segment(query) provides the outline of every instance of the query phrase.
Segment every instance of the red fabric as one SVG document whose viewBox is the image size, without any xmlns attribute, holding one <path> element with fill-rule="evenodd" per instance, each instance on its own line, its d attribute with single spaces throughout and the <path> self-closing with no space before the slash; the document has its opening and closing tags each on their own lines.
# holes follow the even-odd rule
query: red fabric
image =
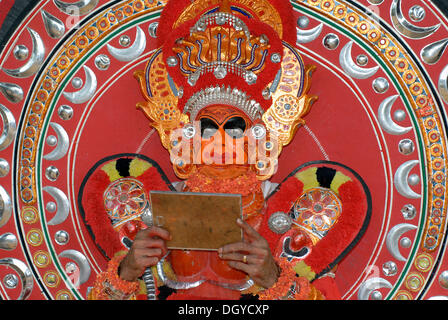
<svg viewBox="0 0 448 320">
<path fill-rule="evenodd" d="M 319 273 L 323 270 L 343 252 L 354 239 L 359 232 L 364 221 L 367 209 L 364 192 L 359 185 L 352 181 L 348 181 L 339 188 L 339 195 L 342 203 L 343 211 L 338 221 L 325 237 L 314 246 L 312 253 L 305 259 L 305 263 L 311 267 L 315 273 Z"/>
<path fill-rule="evenodd" d="M 109 177 L 104 171 L 98 170 L 90 177 L 85 186 L 82 203 L 86 216 L 87 225 L 90 225 L 95 236 L 95 240 L 110 258 L 117 252 L 124 249 L 123 245 L 119 242 L 118 233 L 113 228 L 110 220 L 104 209 L 103 196 L 104 191 L 106 190 L 110 182 Z"/>
<path fill-rule="evenodd" d="M 270 246 L 271 251 L 274 252 L 276 248 L 277 244 L 279 240 L 283 235 L 276 234 L 270 230 L 268 223 L 270 216 L 274 213 L 280 211 L 286 213 L 288 213 L 290 209 L 298 197 L 302 194 L 303 190 L 303 183 L 299 180 L 294 177 L 292 177 L 287 180 L 283 182 L 279 190 L 268 200 L 267 205 L 267 210 L 263 217 L 259 232 L 268 242 Z"/>
<path fill-rule="evenodd" d="M 341 300 L 342 296 L 341 295 L 338 287 L 334 278 L 330 277 L 323 277 L 325 278 L 318 279 L 314 281 L 312 283 L 315 287 L 317 289 L 324 295 L 326 300 Z"/>
<path fill-rule="evenodd" d="M 176 22 L 178 18 L 187 6 L 191 5 L 191 0 L 172 0 L 168 1 L 160 16 L 159 23 L 157 30 L 158 38 L 157 36 L 158 44 L 157 42 L 158 47 L 163 46 L 167 36 L 172 32 L 174 23 Z"/>
</svg>

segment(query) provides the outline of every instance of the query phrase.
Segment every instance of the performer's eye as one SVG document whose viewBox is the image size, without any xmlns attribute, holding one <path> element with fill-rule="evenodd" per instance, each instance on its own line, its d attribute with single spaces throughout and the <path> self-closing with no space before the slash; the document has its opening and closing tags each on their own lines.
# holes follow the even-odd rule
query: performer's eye
<svg viewBox="0 0 448 320">
<path fill-rule="evenodd" d="M 208 118 L 202 118 L 200 119 L 201 131 L 201 137 L 204 139 L 208 139 L 212 137 L 216 132 L 219 128 L 219 126 L 212 120 Z"/>
<path fill-rule="evenodd" d="M 230 136 L 235 139 L 242 138 L 246 129 L 246 123 L 244 119 L 240 117 L 232 117 L 225 123 L 224 128 L 225 132 Z"/>
</svg>

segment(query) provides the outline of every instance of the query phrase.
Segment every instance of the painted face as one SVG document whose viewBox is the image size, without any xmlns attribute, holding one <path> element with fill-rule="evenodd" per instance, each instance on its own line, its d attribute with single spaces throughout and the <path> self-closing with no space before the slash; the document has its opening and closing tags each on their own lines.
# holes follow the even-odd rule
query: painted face
<svg viewBox="0 0 448 320">
<path fill-rule="evenodd" d="M 234 165 L 244 166 L 248 164 L 247 143 L 247 138 L 246 131 L 251 125 L 250 119 L 242 112 L 233 108 L 225 106 L 211 106 L 201 111 L 196 118 L 200 129 L 201 149 L 201 165 L 223 166 Z"/>
<path fill-rule="evenodd" d="M 173 139 L 175 145 L 170 151 L 171 160 L 177 175 L 183 178 L 188 178 L 195 168 L 208 176 L 234 177 L 250 171 L 254 171 L 261 176 L 271 175 L 276 166 L 278 151 L 276 140 L 272 140 L 262 121 L 254 122 L 242 111 L 230 106 L 217 105 L 204 108 L 197 115 L 195 121 L 181 129 Z"/>
</svg>

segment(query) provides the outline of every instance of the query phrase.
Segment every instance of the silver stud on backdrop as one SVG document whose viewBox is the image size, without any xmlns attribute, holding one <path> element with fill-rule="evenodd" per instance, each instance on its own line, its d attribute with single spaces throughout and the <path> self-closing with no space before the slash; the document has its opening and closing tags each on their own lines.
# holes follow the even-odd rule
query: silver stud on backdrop
<svg viewBox="0 0 448 320">
<path fill-rule="evenodd" d="M 414 5 L 416 6 L 411 7 L 409 11 L 409 15 L 412 21 L 416 22 L 420 22 L 421 21 L 425 18 L 426 14 L 425 9 L 422 7 L 418 5 Z"/>
<path fill-rule="evenodd" d="M 413 141 L 409 139 L 404 139 L 400 141 L 398 147 L 400 153 L 404 155 L 409 155 L 413 153 L 415 149 L 415 147 Z"/>
<path fill-rule="evenodd" d="M 178 61 L 176 57 L 175 56 L 171 56 L 167 58 L 167 64 L 169 67 L 173 67 L 177 65 Z"/>
<path fill-rule="evenodd" d="M 336 49 L 339 45 L 340 41 L 338 36 L 335 34 L 331 33 L 327 35 L 326 35 L 323 40 L 323 46 L 328 49 L 331 50 L 332 50 Z"/>
<path fill-rule="evenodd" d="M 54 166 L 51 166 L 46 169 L 45 174 L 47 179 L 54 182 L 55 181 L 57 180 L 60 174 L 59 170 Z"/>
<path fill-rule="evenodd" d="M 439 283 L 443 289 L 448 289 L 448 270 L 442 272 L 439 277 Z"/>
<path fill-rule="evenodd" d="M 66 231 L 62 230 L 58 231 L 57 231 L 55 235 L 55 239 L 56 243 L 60 245 L 64 245 L 68 243 L 69 239 L 69 235 Z"/>
<path fill-rule="evenodd" d="M 403 214 L 404 219 L 409 220 L 415 219 L 417 212 L 416 208 L 412 205 L 411 204 L 407 204 L 406 206 L 405 204 L 401 210 L 402 216 Z"/>
<path fill-rule="evenodd" d="M 269 100 L 270 99 L 272 94 L 269 87 L 265 87 L 267 88 L 263 89 L 262 93 L 262 97 L 263 96 L 265 100 Z"/>
<path fill-rule="evenodd" d="M 214 76 L 218 79 L 224 79 L 227 75 L 227 70 L 223 66 L 219 66 L 215 68 L 214 72 Z"/>
<path fill-rule="evenodd" d="M 369 60 L 367 56 L 363 54 L 361 54 L 357 56 L 356 61 L 358 64 L 358 65 L 362 66 L 366 66 L 367 65 Z"/>
<path fill-rule="evenodd" d="M 375 92 L 382 94 L 386 92 L 389 88 L 389 83 L 386 78 L 381 77 L 374 80 L 372 85 Z"/>
<path fill-rule="evenodd" d="M 258 124 L 254 126 L 253 126 L 251 130 L 252 134 L 255 139 L 259 140 L 265 137 L 266 135 L 266 130 L 264 126 Z"/>
<path fill-rule="evenodd" d="M 67 105 L 63 105 L 59 107 L 58 112 L 59 117 L 63 120 L 69 120 L 71 119 L 73 115 L 73 111 L 72 107 L 71 107 Z"/>
<path fill-rule="evenodd" d="M 392 261 L 387 261 L 389 262 L 385 262 L 382 267 L 383 273 L 387 276 L 393 276 L 397 274 L 398 269 L 396 263 Z"/>
<path fill-rule="evenodd" d="M 376 290 L 372 292 L 371 295 L 372 300 L 382 300 L 383 298 L 383 296 L 381 292 Z"/>
<path fill-rule="evenodd" d="M 22 61 L 28 58 L 29 54 L 29 49 L 24 45 L 17 45 L 14 49 L 13 51 L 14 57 L 18 60 Z"/>
<path fill-rule="evenodd" d="M 4 159 L 0 159 L 0 177 L 4 177 L 8 175 L 10 170 L 9 162 Z"/>
<path fill-rule="evenodd" d="M 124 47 L 126 47 L 130 45 L 131 41 L 130 37 L 126 35 L 122 35 L 119 40 L 120 45 Z"/>
<path fill-rule="evenodd" d="M 420 180 L 420 177 L 416 174 L 412 174 L 408 177 L 408 181 L 409 185 L 415 186 L 415 185 L 419 184 Z"/>
<path fill-rule="evenodd" d="M 194 126 L 190 124 L 188 124 L 183 128 L 182 133 L 183 131 L 183 136 L 188 139 L 192 139 L 196 133 L 196 130 Z"/>
<path fill-rule="evenodd" d="M 111 62 L 109 57 L 107 55 L 101 54 L 95 58 L 95 64 L 99 70 L 107 70 L 109 67 Z"/>
<path fill-rule="evenodd" d="M 407 237 L 405 237 L 400 240 L 400 245 L 404 248 L 410 248 L 412 244 L 412 241 Z"/>
<path fill-rule="evenodd" d="M 278 53 L 273 53 L 271 56 L 271 61 L 275 63 L 280 63 L 281 61 L 281 55 Z"/>
<path fill-rule="evenodd" d="M 3 278 L 3 282 L 4 284 L 7 289 L 14 289 L 18 287 L 19 281 L 18 277 L 14 274 L 8 274 Z"/>
<path fill-rule="evenodd" d="M 277 234 L 283 234 L 288 231 L 291 227 L 292 223 L 292 219 L 286 214 L 282 212 L 277 212 L 273 214 L 270 216 L 268 223 L 270 230 L 276 233 Z"/>
<path fill-rule="evenodd" d="M 303 29 L 308 27 L 309 26 L 309 22 L 310 22 L 309 18 L 305 16 L 302 16 L 298 18 L 297 22 L 297 26 Z"/>
<path fill-rule="evenodd" d="M 76 89 L 80 89 L 83 85 L 83 80 L 81 78 L 77 77 L 75 77 L 74 79 L 73 77 L 72 83 L 71 81 L 73 87 Z"/>
<path fill-rule="evenodd" d="M 56 203 L 54 202 L 48 202 L 46 206 L 46 210 L 49 212 L 51 212 L 51 213 L 56 211 L 57 207 Z"/>
<path fill-rule="evenodd" d="M 257 78 L 258 78 L 256 74 L 253 72 L 249 70 L 245 75 L 245 79 L 246 81 L 249 85 L 254 84 L 257 82 Z"/>
<path fill-rule="evenodd" d="M 56 146 L 58 141 L 57 142 L 57 137 L 53 136 L 54 135 L 49 135 L 46 140 L 48 145 L 51 146 Z"/>
<path fill-rule="evenodd" d="M 403 110 L 400 109 L 395 111 L 393 116 L 396 121 L 404 121 L 406 118 L 406 112 Z"/>
</svg>

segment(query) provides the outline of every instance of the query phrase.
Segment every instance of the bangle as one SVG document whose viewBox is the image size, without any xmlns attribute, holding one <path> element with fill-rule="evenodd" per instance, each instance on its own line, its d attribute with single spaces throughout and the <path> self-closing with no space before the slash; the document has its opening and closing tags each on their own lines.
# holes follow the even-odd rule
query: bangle
<svg viewBox="0 0 448 320">
<path fill-rule="evenodd" d="M 105 300 L 129 300 L 132 296 L 136 294 L 139 289 L 139 285 L 138 281 L 127 281 L 120 278 L 118 272 L 118 268 L 125 255 L 114 256 L 116 257 L 109 261 L 106 271 L 99 274 L 97 278 L 94 290 L 95 290 L 94 296 L 98 299 Z"/>
<path fill-rule="evenodd" d="M 274 285 L 274 286 L 263 291 L 259 294 L 259 300 L 274 300 L 287 298 L 290 292 L 291 288 L 294 284 L 294 282 L 297 278 L 296 277 L 296 273 L 293 268 L 291 263 L 290 263 L 285 259 L 278 258 L 276 261 L 281 270 L 280 276 L 279 277 Z"/>
</svg>

